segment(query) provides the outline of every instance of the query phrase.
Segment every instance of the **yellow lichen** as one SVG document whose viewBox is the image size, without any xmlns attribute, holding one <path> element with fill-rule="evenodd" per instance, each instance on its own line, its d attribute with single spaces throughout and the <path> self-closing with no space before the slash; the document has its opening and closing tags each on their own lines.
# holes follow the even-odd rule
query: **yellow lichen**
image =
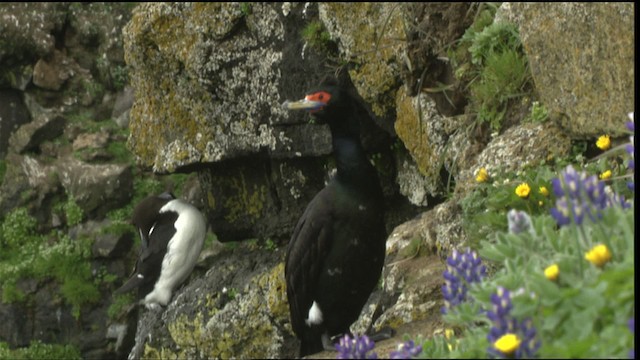
<svg viewBox="0 0 640 360">
<path fill-rule="evenodd" d="M 396 114 L 397 118 L 394 125 L 396 132 L 403 143 L 416 162 L 419 172 L 428 177 L 438 176 L 434 163 L 438 165 L 439 161 L 433 153 L 432 147 L 425 125 L 421 123 L 420 114 L 416 110 L 413 102 L 404 89 L 398 91 L 396 103 Z"/>
<path fill-rule="evenodd" d="M 203 346 L 202 341 L 202 330 L 204 326 L 202 313 L 197 313 L 193 319 L 191 319 L 185 315 L 182 315 L 172 322 L 171 322 L 166 326 L 175 344 L 182 348 L 184 347 L 199 348 Z"/>
<path fill-rule="evenodd" d="M 244 216 L 249 216 L 255 218 L 259 217 L 262 213 L 263 207 L 266 200 L 267 192 L 266 186 L 253 184 L 253 188 L 252 190 L 248 188 L 244 175 L 242 173 L 237 177 L 229 179 L 233 195 L 229 194 L 225 201 L 224 206 L 228 212 L 224 219 L 232 223 L 237 221 Z"/>
</svg>

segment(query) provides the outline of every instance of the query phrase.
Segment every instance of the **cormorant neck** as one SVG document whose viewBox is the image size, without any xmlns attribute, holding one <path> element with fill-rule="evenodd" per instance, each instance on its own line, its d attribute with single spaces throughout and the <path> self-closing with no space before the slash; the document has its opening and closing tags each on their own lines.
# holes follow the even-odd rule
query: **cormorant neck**
<svg viewBox="0 0 640 360">
<path fill-rule="evenodd" d="M 377 181 L 377 175 L 375 175 L 375 169 L 369 161 L 359 139 L 352 136 L 338 135 L 333 135 L 332 143 L 333 145 L 333 151 L 337 167 L 337 177 L 339 181 L 350 183 L 360 184 L 367 183 L 373 180 Z"/>
</svg>

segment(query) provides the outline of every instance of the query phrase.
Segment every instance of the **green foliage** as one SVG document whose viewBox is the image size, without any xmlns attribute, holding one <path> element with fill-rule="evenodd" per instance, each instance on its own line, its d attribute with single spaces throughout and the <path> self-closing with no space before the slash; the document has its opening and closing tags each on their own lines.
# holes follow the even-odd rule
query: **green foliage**
<svg viewBox="0 0 640 360">
<path fill-rule="evenodd" d="M 480 241 L 495 232 L 506 228 L 507 223 L 506 214 L 511 209 L 523 210 L 533 215 L 547 213 L 554 202 L 551 185 L 551 179 L 557 176 L 555 168 L 548 165 L 542 165 L 536 168 L 530 168 L 516 174 L 512 172 L 505 173 L 499 172 L 490 174 L 492 181 L 480 184 L 464 198 L 459 202 L 463 210 L 464 226 L 465 232 L 468 236 L 471 248 L 476 248 Z M 527 199 L 523 199 L 517 196 L 515 192 L 516 187 L 522 183 L 527 183 L 531 189 L 531 193 Z M 550 193 L 546 196 L 540 192 L 540 187 L 545 187 Z"/>
<path fill-rule="evenodd" d="M 52 278 L 60 284 L 62 296 L 68 304 L 72 305 L 74 316 L 79 317 L 81 306 L 98 301 L 100 296 L 97 288 L 94 283 L 89 261 L 91 254 L 91 239 L 83 238 L 73 240 L 61 233 L 45 235 L 36 234 L 36 220 L 28 214 L 27 209 L 19 208 L 10 213 L 1 224 L 3 241 L 2 242 L 3 251 L 0 260 L 0 287 L 2 291 L 2 301 L 6 303 L 26 301 L 26 297 L 16 285 L 20 279 L 25 278 L 45 279 Z M 76 209 L 75 202 L 71 201 L 62 206 L 68 209 L 68 216 L 74 221 L 81 221 L 81 210 Z"/>
<path fill-rule="evenodd" d="M 29 347 L 21 348 L 13 350 L 9 349 L 8 343 L 0 342 L 0 359 L 28 360 L 29 359 L 78 359 L 78 360 L 82 359 L 79 349 L 72 345 L 50 344 L 46 344 L 36 340 L 35 340 L 30 343 Z"/>
<path fill-rule="evenodd" d="M 101 99 L 104 94 L 105 90 L 103 85 L 101 83 L 93 81 L 82 81 L 82 85 L 83 85 L 85 91 L 94 99 Z"/>
<path fill-rule="evenodd" d="M 69 196 L 67 202 L 63 205 L 63 209 L 65 214 L 68 226 L 74 226 L 79 224 L 82 222 L 84 215 L 84 211 L 78 205 L 73 198 L 74 197 Z"/>
<path fill-rule="evenodd" d="M 2 284 L 2 302 L 5 303 L 21 302 L 25 300 L 25 294 L 19 289 L 17 287 L 14 279 L 6 281 Z"/>
<path fill-rule="evenodd" d="M 517 28 L 513 24 L 506 22 L 493 22 L 478 32 L 474 31 L 467 31 L 461 40 L 471 42 L 468 50 L 471 55 L 471 62 L 475 65 L 483 65 L 495 54 L 499 54 L 521 48 L 521 45 Z"/>
<path fill-rule="evenodd" d="M 524 120 L 533 123 L 541 123 L 545 121 L 549 118 L 548 110 L 544 105 L 537 101 L 534 101 L 531 106 L 531 112 L 529 116 Z"/>
<path fill-rule="evenodd" d="M 330 34 L 326 29 L 321 21 L 316 20 L 308 23 L 306 27 L 302 31 L 301 35 L 304 41 L 308 43 L 312 47 L 318 50 L 324 51 L 328 49 L 328 45 L 331 40 Z"/>
<path fill-rule="evenodd" d="M 476 224 L 466 230 L 468 235 L 473 236 L 483 223 L 486 228 L 479 240 L 478 253 L 485 263 L 497 269 L 492 276 L 470 286 L 466 301 L 457 306 L 443 318 L 450 326 L 458 331 L 456 338 L 437 336 L 424 342 L 422 356 L 429 358 L 487 358 L 487 335 L 493 324 L 484 313 L 492 308 L 491 297 L 501 286 L 510 291 L 513 305 L 510 315 L 519 321 L 531 319 L 541 346 L 535 355 L 541 358 L 557 357 L 566 358 L 626 358 L 634 345 L 634 335 L 628 327 L 628 321 L 634 317 L 635 287 L 634 277 L 635 271 L 635 235 L 634 206 L 624 210 L 621 206 L 612 206 L 602 210 L 602 217 L 593 221 L 587 220 L 579 225 L 571 224 L 559 227 L 549 211 L 549 205 L 555 205 L 555 199 L 551 197 L 541 200 L 550 204 L 537 208 L 533 206 L 538 199 L 533 198 L 535 186 L 546 183 L 556 171 L 547 165 L 524 172 L 517 177 L 534 185 L 529 199 L 513 198 L 513 181 L 501 182 L 505 174 L 492 175 L 494 184 L 481 184 L 461 202 L 465 213 L 465 220 Z M 587 174 L 601 173 L 603 169 L 612 169 L 614 176 L 606 183 L 617 193 L 633 199 L 633 193 L 626 187 L 628 179 L 621 176 L 629 171 L 623 158 L 612 150 L 596 160 L 584 165 Z M 498 218 L 505 218 L 505 210 L 512 208 L 524 210 L 531 214 L 532 230 L 509 234 L 505 220 L 500 226 Z M 595 264 L 586 258 L 586 253 L 602 243 L 611 254 L 611 258 Z M 557 278 L 547 277 L 544 269 L 556 264 L 560 270 Z M 496 213 L 493 225 L 483 217 L 484 213 Z"/>
<path fill-rule="evenodd" d="M 240 10 L 243 16 L 248 16 L 252 14 L 252 3 L 248 2 L 244 2 L 240 3 Z"/>
<path fill-rule="evenodd" d="M 129 83 L 129 78 L 128 69 L 126 65 L 118 65 L 120 64 L 114 66 L 110 69 L 110 73 L 114 90 L 118 91 L 123 89 Z"/>
<path fill-rule="evenodd" d="M 524 95 L 523 90 L 530 78 L 530 74 L 526 58 L 518 51 L 512 49 L 508 49 L 502 52 L 495 52 L 487 55 L 484 66 L 477 80 L 471 86 L 471 95 L 476 108 L 479 121 L 489 123 L 491 127 L 494 131 L 499 131 L 506 111 L 506 105 L 509 100 Z"/>
<path fill-rule="evenodd" d="M 107 311 L 107 314 L 110 319 L 114 320 L 118 318 L 126 308 L 128 308 L 134 301 L 134 294 L 130 293 L 124 294 L 114 295 L 113 300 L 110 305 Z"/>
<path fill-rule="evenodd" d="M 93 122 L 93 112 L 90 110 L 80 110 L 82 111 L 75 112 L 71 114 L 69 114 L 68 118 L 72 123 L 79 124 L 88 123 Z"/>
<path fill-rule="evenodd" d="M 470 111 L 476 114 L 478 123 L 488 123 L 493 131 L 500 131 L 511 100 L 525 95 L 529 86 L 531 78 L 528 62 L 523 49 L 517 29 L 513 24 L 506 22 L 492 22 L 497 8 L 492 4 L 484 4 L 476 17 L 475 21 L 467 30 L 455 48 L 448 49 L 455 76 L 458 80 L 468 83 L 470 94 Z"/>
<path fill-rule="evenodd" d="M 0 234 L 0 246 L 3 250 L 2 254 L 6 254 L 7 250 L 17 249 L 26 244 L 35 242 L 39 239 L 35 234 L 36 232 L 37 220 L 29 214 L 26 208 L 17 208 L 10 212 L 2 223 L 0 227 L 2 231 Z M 2 259 L 3 255 L 0 255 L 0 259 Z"/>
<path fill-rule="evenodd" d="M 107 146 L 107 152 L 113 156 L 113 161 L 119 163 L 130 163 L 133 161 L 133 157 L 130 151 L 126 146 L 126 143 L 123 141 L 112 141 Z"/>
<path fill-rule="evenodd" d="M 270 238 L 269 238 L 265 240 L 264 247 L 267 250 L 271 251 L 275 251 L 277 248 L 277 244 Z"/>
</svg>

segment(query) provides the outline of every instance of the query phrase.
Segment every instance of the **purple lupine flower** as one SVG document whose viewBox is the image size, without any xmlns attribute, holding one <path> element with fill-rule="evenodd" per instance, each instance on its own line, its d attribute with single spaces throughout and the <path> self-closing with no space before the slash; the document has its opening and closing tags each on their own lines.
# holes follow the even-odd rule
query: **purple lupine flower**
<svg viewBox="0 0 640 360">
<path fill-rule="evenodd" d="M 466 300 L 466 295 L 470 284 L 481 281 L 486 276 L 486 269 L 477 253 L 467 248 L 465 252 L 461 253 L 454 249 L 452 253 L 447 259 L 447 269 L 442 273 L 446 283 L 442 287 L 444 302 L 444 307 L 440 310 L 444 315 L 452 308 Z"/>
<path fill-rule="evenodd" d="M 371 352 L 375 346 L 375 342 L 371 341 L 366 335 L 359 336 L 355 335 L 353 339 L 346 333 L 335 346 L 338 353 L 337 356 L 338 359 L 377 359 L 377 355 L 375 352 Z"/>
<path fill-rule="evenodd" d="M 524 211 L 519 211 L 515 209 L 511 209 L 507 214 L 508 223 L 508 227 L 509 233 L 516 234 L 524 232 L 528 232 L 534 235 L 535 231 L 532 224 L 531 219 L 528 214 Z"/>
<path fill-rule="evenodd" d="M 635 129 L 634 122 L 634 112 L 627 114 L 631 121 L 627 122 L 626 125 L 627 129 L 633 134 L 630 137 L 630 143 L 626 145 L 625 149 L 626 149 L 627 154 L 631 156 L 627 165 L 629 170 L 634 173 L 635 169 L 635 165 L 634 150 L 635 145 L 634 140 L 634 133 Z M 627 183 L 628 188 L 632 191 L 635 191 L 635 184 L 633 180 Z"/>
<path fill-rule="evenodd" d="M 556 201 L 556 206 L 550 210 L 552 216 L 556 221 L 559 226 L 567 225 L 572 222 L 578 225 L 582 224 L 586 216 L 593 222 L 602 217 L 602 210 L 609 207 L 616 206 L 620 206 L 627 209 L 630 205 L 623 196 L 619 196 L 612 192 L 607 190 L 605 183 L 597 179 L 597 175 L 587 176 L 585 172 L 578 173 L 570 164 L 561 174 L 559 178 L 552 179 L 552 184 L 554 192 L 558 198 Z"/>
<path fill-rule="evenodd" d="M 530 318 L 519 321 L 511 316 L 511 311 L 513 307 L 511 300 L 511 293 L 503 287 L 498 287 L 497 292 L 491 295 L 492 309 L 487 312 L 487 317 L 494 323 L 487 335 L 487 339 L 490 344 L 487 350 L 489 356 L 504 358 L 506 356 L 494 347 L 494 343 L 504 335 L 508 334 L 515 334 L 521 339 L 521 343 L 513 355 L 516 358 L 533 357 L 540 346 L 540 343 L 536 336 L 536 330 Z"/>
<path fill-rule="evenodd" d="M 409 340 L 408 342 L 402 343 L 398 345 L 397 350 L 390 352 L 390 359 L 411 359 L 418 356 L 422 351 L 422 346 L 415 344 L 413 340 Z"/>
</svg>

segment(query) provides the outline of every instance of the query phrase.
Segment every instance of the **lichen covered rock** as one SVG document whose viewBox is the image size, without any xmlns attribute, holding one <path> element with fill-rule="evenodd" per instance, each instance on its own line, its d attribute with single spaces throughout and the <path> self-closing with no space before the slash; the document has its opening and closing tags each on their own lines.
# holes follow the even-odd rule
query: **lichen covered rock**
<svg viewBox="0 0 640 360">
<path fill-rule="evenodd" d="M 358 92 L 367 103 L 371 104 L 373 113 L 380 117 L 384 117 L 393 112 L 395 97 L 395 92 L 400 86 L 400 73 L 401 55 L 406 44 L 401 40 L 405 38 L 402 14 L 402 4 L 396 3 L 360 2 L 362 3 L 322 3 L 319 7 L 320 17 L 330 34 L 332 39 L 336 40 L 342 57 L 359 65 L 349 71 L 350 76 Z"/>
<path fill-rule="evenodd" d="M 135 346 L 131 353 L 138 357 L 147 358 L 170 357 L 199 359 L 210 358 L 280 358 L 294 356 L 295 341 L 288 322 L 289 315 L 284 278 L 284 265 L 281 259 L 283 253 L 262 249 L 251 249 L 251 245 L 242 245 L 235 249 L 224 249 L 215 259 L 213 268 L 203 277 L 196 279 L 175 294 L 173 300 L 161 313 L 153 310 L 144 311 L 139 322 Z"/>
<path fill-rule="evenodd" d="M 566 115 L 561 120 L 561 125 L 576 137 L 592 137 L 604 134 L 621 135 L 627 120 L 626 114 L 634 110 L 634 63 L 634 5 L 630 3 L 504 3 L 497 16 L 502 19 L 514 22 L 518 25 L 522 42 L 528 58 L 534 80 L 542 101 L 553 112 Z"/>
<path fill-rule="evenodd" d="M 248 11 L 241 3 L 195 3 L 187 4 L 147 3 L 137 8 L 131 21 L 124 31 L 126 59 L 131 71 L 131 82 L 134 88 L 136 99 L 130 114 L 132 136 L 129 141 L 130 147 L 143 165 L 152 167 L 159 172 L 171 172 L 188 164 L 214 162 L 260 151 L 275 149 L 277 135 L 269 125 L 286 116 L 280 106 L 278 87 L 280 73 L 278 66 L 283 55 L 271 43 L 283 40 L 283 28 L 273 4 L 253 3 Z"/>
</svg>

